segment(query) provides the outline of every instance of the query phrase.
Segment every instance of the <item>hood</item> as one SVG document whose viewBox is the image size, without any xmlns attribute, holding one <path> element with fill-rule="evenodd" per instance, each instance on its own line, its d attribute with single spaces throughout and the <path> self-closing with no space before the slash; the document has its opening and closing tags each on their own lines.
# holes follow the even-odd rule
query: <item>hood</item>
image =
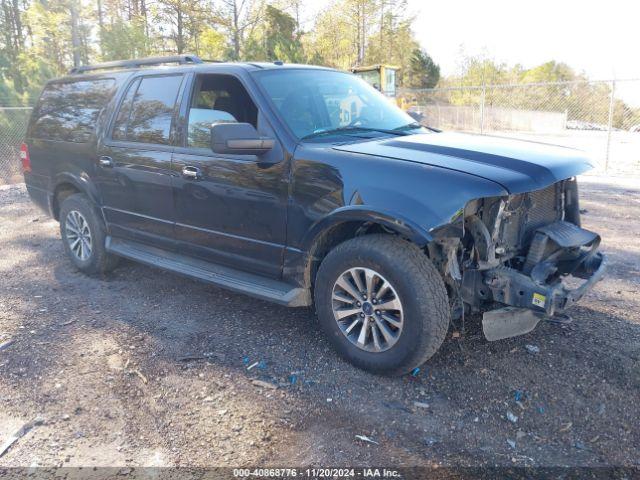
<svg viewBox="0 0 640 480">
<path fill-rule="evenodd" d="M 338 150 L 414 162 L 463 172 L 490 180 L 499 184 L 513 194 L 540 189 L 559 181 L 582 173 L 594 167 L 584 152 L 575 149 L 529 141 L 517 140 L 490 136 L 441 132 L 410 135 L 333 147 Z"/>
</svg>

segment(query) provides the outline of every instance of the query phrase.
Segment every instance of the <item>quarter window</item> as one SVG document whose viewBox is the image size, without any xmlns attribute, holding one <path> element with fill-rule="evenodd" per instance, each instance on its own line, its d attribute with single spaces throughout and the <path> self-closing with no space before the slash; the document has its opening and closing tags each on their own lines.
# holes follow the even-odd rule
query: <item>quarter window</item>
<svg viewBox="0 0 640 480">
<path fill-rule="evenodd" d="M 170 76 L 144 77 L 131 85 L 123 100 L 115 121 L 112 135 L 113 139 L 144 143 L 163 144 L 170 144 L 171 123 L 173 116 L 174 108 L 183 76 L 179 75 Z"/>
<path fill-rule="evenodd" d="M 115 81 L 111 79 L 97 79 L 88 81 L 58 82 L 48 84 L 41 95 L 31 128 L 33 137 L 50 140 L 65 141 L 81 143 L 88 142 L 95 129 L 96 123 L 101 112 L 112 97 L 115 90 Z"/>
</svg>

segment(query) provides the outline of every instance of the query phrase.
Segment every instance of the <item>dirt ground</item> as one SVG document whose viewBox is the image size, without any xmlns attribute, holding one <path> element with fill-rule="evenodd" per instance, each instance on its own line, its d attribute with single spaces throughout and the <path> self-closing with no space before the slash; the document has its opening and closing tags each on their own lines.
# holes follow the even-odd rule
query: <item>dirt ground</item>
<svg viewBox="0 0 640 480">
<path fill-rule="evenodd" d="M 22 185 L 0 187 L 0 446 L 26 422 L 37 422 L 0 457 L 0 466 L 443 466 L 640 466 L 640 299 L 640 182 L 612 185 L 592 178 L 581 186 L 585 226 L 601 233 L 610 262 L 610 273 L 571 313 L 572 323 L 542 322 L 534 332 L 518 338 L 490 343 L 483 338 L 478 318 L 467 319 L 465 333 L 457 336 L 453 325 L 442 349 L 414 376 L 384 378 L 361 372 L 339 359 L 319 333 L 313 313 L 307 309 L 287 309 L 127 261 L 106 278 L 89 278 L 75 271 L 64 255 L 57 224 L 33 207 Z M 376 444 L 356 438 L 363 434 Z"/>
</svg>

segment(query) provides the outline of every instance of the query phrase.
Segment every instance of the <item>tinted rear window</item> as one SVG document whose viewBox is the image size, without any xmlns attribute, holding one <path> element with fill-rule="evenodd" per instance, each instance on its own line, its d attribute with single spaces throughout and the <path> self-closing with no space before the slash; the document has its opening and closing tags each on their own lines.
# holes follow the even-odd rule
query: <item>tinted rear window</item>
<svg viewBox="0 0 640 480">
<path fill-rule="evenodd" d="M 123 100 L 115 121 L 112 135 L 113 139 L 144 143 L 163 144 L 169 144 L 172 119 L 175 105 L 183 75 L 173 76 L 154 76 L 144 77 L 139 81 L 135 81 L 130 87 Z"/>
<path fill-rule="evenodd" d="M 52 83 L 46 86 L 41 96 L 38 107 L 34 113 L 34 117 L 31 129 L 31 135 L 36 138 L 75 142 L 87 142 L 90 138 L 95 129 L 96 122 L 101 111 L 107 104 L 113 95 L 115 88 L 115 79 L 98 79 L 97 80 L 56 83 Z"/>
</svg>

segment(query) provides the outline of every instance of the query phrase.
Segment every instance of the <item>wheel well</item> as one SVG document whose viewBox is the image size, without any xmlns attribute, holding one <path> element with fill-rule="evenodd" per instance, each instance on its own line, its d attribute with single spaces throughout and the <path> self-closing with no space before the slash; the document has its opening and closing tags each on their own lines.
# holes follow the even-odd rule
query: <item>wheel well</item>
<svg viewBox="0 0 640 480">
<path fill-rule="evenodd" d="M 76 186 L 70 183 L 60 183 L 56 188 L 54 192 L 53 199 L 52 209 L 55 220 L 59 220 L 60 207 L 64 200 L 71 195 L 78 193 L 83 193 Z"/>
<path fill-rule="evenodd" d="M 313 288 L 313 284 L 320 265 L 328 253 L 339 244 L 356 237 L 376 233 L 383 233 L 400 236 L 399 233 L 383 225 L 372 222 L 360 221 L 348 221 L 333 226 L 321 234 L 314 244 L 310 251 L 304 277 L 305 284 Z"/>
</svg>

